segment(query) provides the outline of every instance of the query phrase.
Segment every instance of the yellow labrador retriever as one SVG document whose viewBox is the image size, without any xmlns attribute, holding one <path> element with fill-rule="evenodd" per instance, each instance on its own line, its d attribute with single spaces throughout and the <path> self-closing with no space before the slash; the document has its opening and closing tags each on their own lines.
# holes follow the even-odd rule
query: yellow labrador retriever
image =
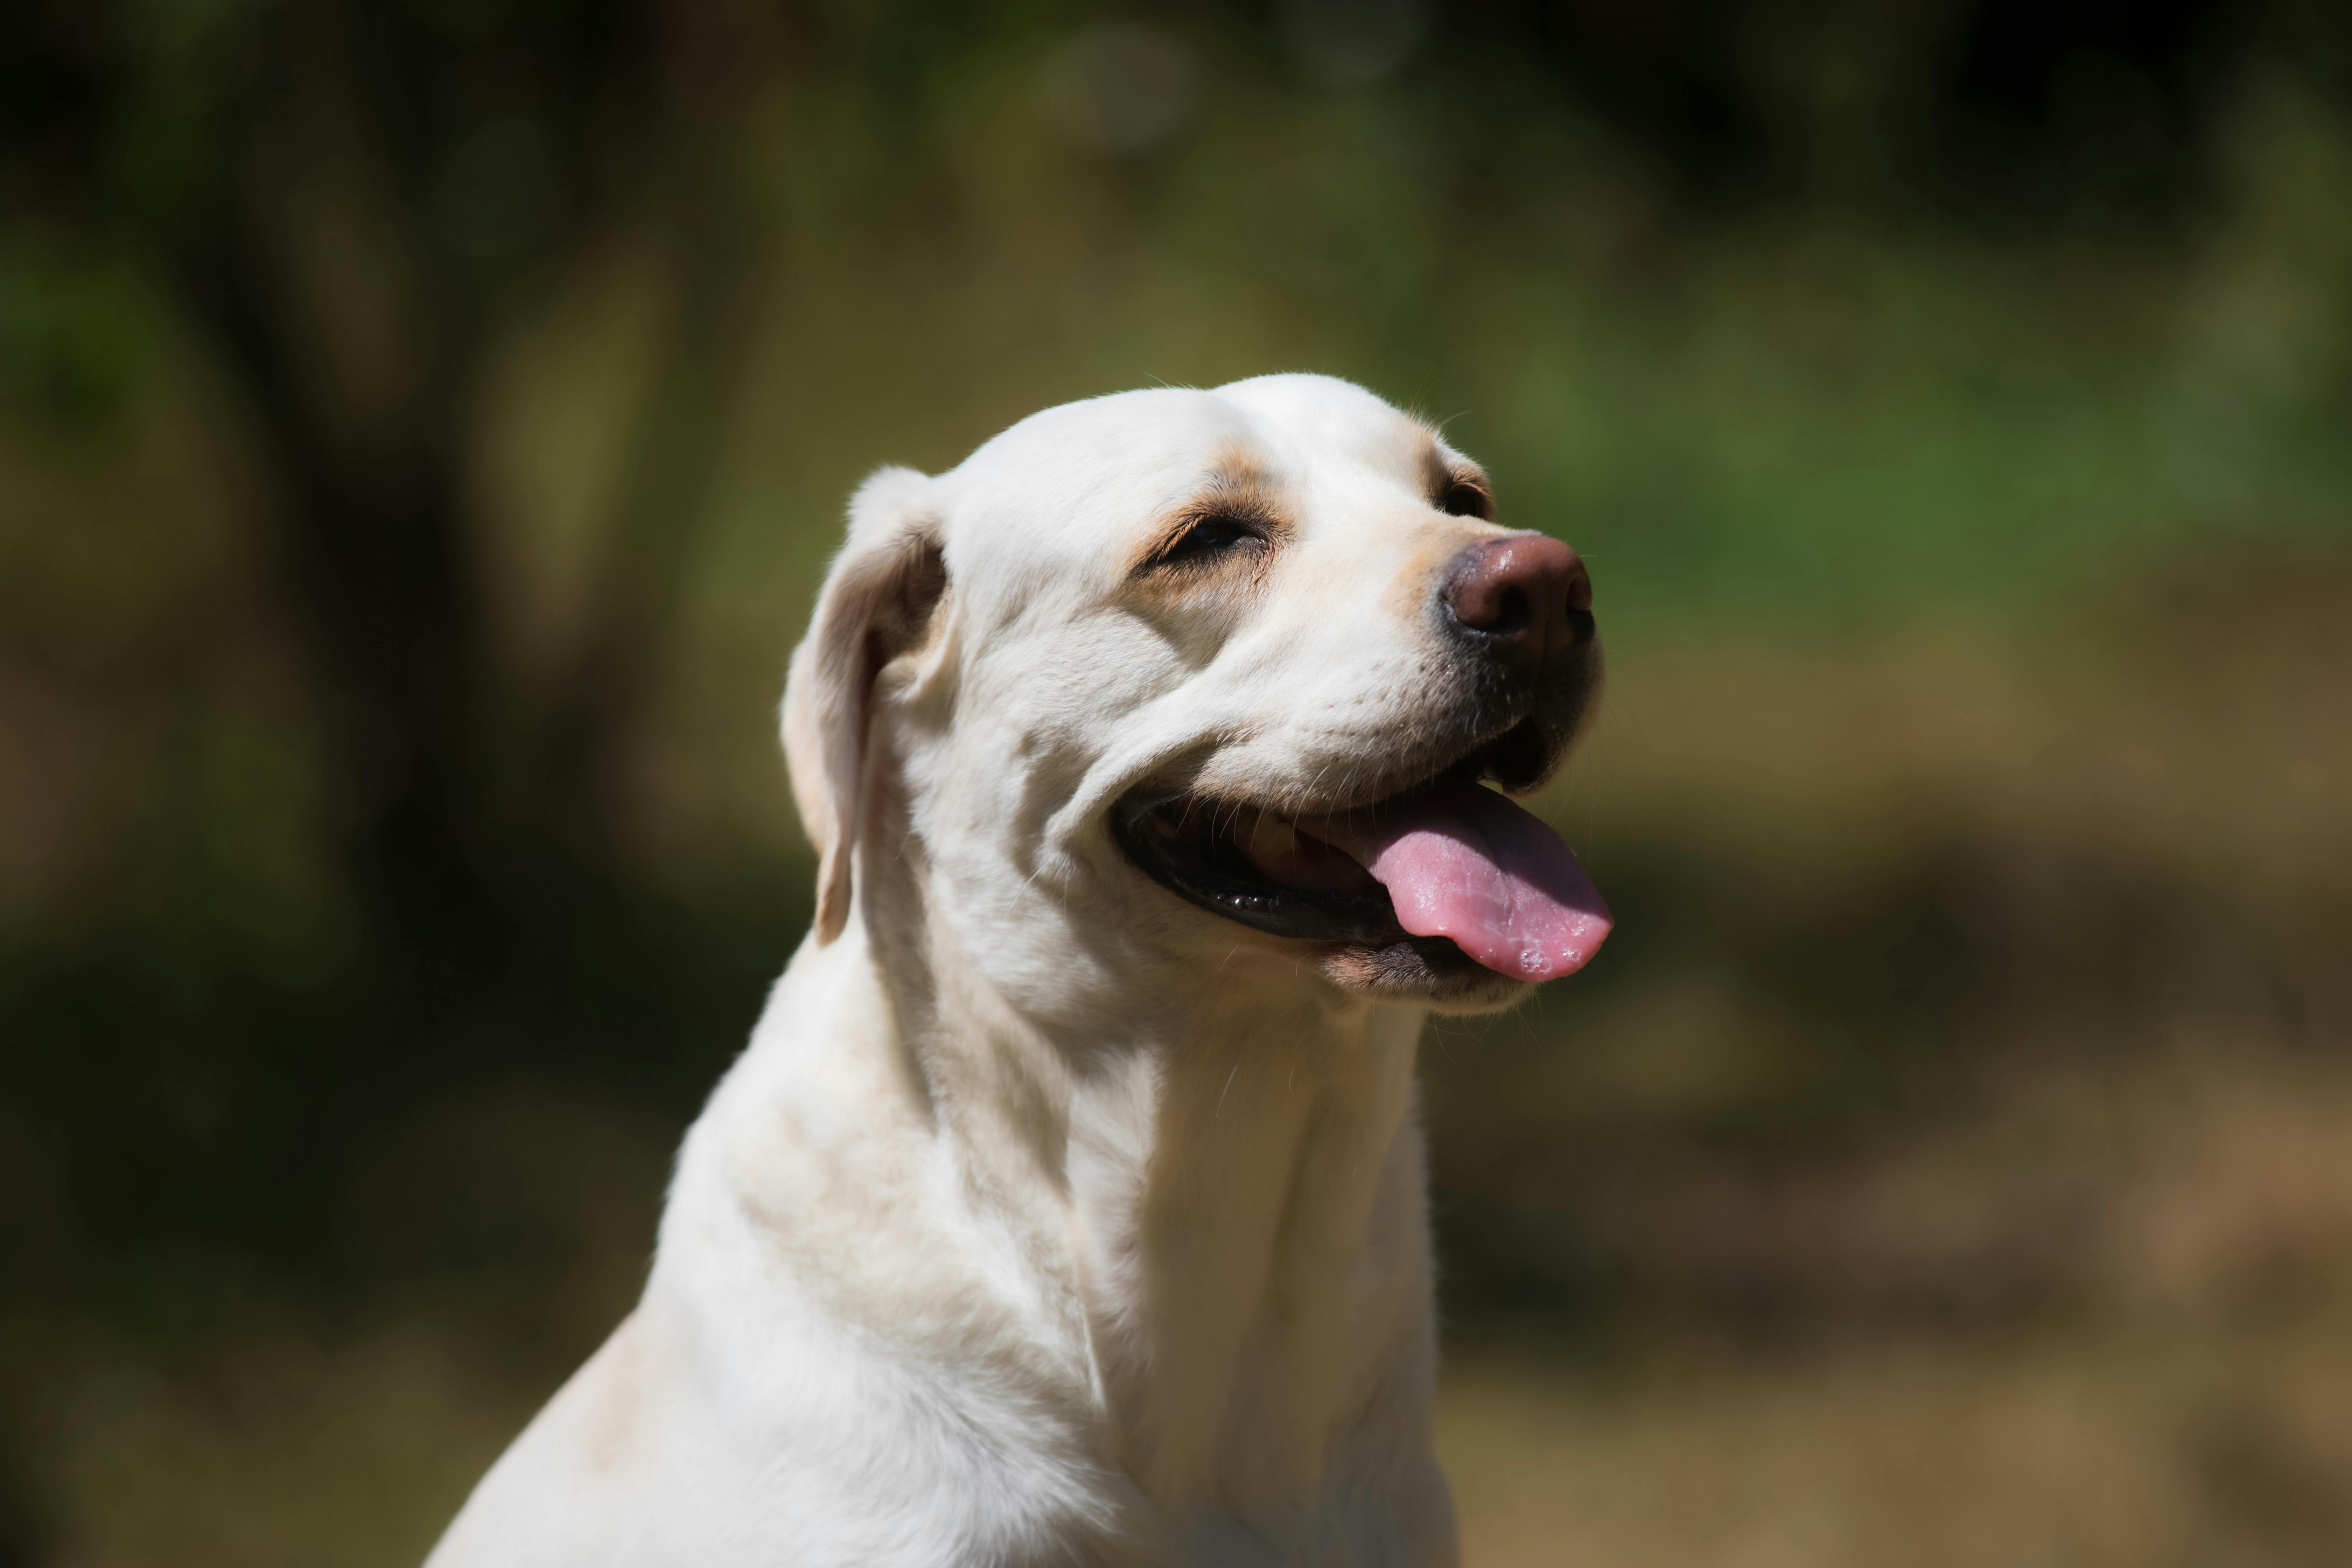
<svg viewBox="0 0 2352 1568">
<path fill-rule="evenodd" d="M 814 928 L 775 988 L 751 1043 L 685 1141 L 643 1301 L 483 1479 L 430 1561 L 437 1568 L 547 1565 L 1439 1564 L 1456 1560 L 1450 1500 L 1432 1451 L 1433 1296 L 1412 1058 L 1426 1012 L 1492 1010 L 1585 963 L 1608 931 L 1608 913 L 1558 836 L 1507 799 L 1552 773 L 1595 694 L 1599 666 L 1586 574 L 1566 545 L 1496 524 L 1488 479 L 1429 427 L 1343 381 L 1292 375 L 1082 401 L 1026 418 L 938 478 L 887 468 L 866 482 L 787 684 L 782 728 L 797 802 L 821 856 Z"/>
</svg>

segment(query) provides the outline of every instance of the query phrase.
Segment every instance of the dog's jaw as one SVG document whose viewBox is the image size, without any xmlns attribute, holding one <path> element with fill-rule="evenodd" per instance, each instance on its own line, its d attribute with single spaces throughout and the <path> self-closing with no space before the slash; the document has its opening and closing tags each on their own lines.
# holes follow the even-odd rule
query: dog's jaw
<svg viewBox="0 0 2352 1568">
<path fill-rule="evenodd" d="M 1407 937 L 1384 944 L 1336 944 L 1317 956 L 1316 965 L 1324 979 L 1341 991 L 1379 1002 L 1419 1005 L 1448 1016 L 1471 1016 L 1507 1009 L 1528 999 L 1536 988 L 1531 983 L 1496 973 L 1474 963 L 1451 942 Z"/>
</svg>

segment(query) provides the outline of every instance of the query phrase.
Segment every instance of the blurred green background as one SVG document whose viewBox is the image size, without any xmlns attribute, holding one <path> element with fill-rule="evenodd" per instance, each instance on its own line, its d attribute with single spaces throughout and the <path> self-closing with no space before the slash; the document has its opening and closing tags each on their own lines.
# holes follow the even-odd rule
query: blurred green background
<svg viewBox="0 0 2352 1568">
<path fill-rule="evenodd" d="M 1504 521 L 1560 532 L 1591 561 L 1613 674 L 1599 730 L 1547 803 L 1621 914 L 1602 960 L 1513 1017 L 1435 1027 L 1425 1052 L 1450 1353 L 1440 1426 L 1473 1564 L 2338 1564 L 2352 1560 L 2352 16 L 2334 5 L 2178 0 L 1296 0 L 1286 5 L 546 0 L 22 0 L 0 16 L 0 1564 L 395 1564 L 418 1559 L 481 1468 L 634 1298 L 671 1150 L 807 922 L 811 874 L 772 742 L 772 707 L 849 488 L 884 460 L 942 468 L 1018 416 L 1077 395 L 1297 368 L 1347 375 L 1436 418 L 1498 478 Z"/>
</svg>

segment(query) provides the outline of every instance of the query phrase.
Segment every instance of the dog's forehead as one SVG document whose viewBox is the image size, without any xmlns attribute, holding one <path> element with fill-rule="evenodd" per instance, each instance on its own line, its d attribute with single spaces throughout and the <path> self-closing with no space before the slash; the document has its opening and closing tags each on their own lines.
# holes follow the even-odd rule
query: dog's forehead
<svg viewBox="0 0 2352 1568">
<path fill-rule="evenodd" d="M 1254 378 L 1211 390 L 1165 388 L 1125 393 L 1065 405 L 1028 416 L 985 444 L 942 479 L 950 574 L 983 565 L 1031 577 L 1046 563 L 1099 560 L 1108 570 L 1129 533 L 1152 525 L 1212 483 L 1243 472 L 1301 499 L 1312 488 L 1348 479 L 1419 489 L 1438 442 L 1429 428 L 1359 386 L 1325 375 L 1288 374 Z"/>
<path fill-rule="evenodd" d="M 1213 394 L 1245 415 L 1277 464 L 1302 478 L 1335 468 L 1354 468 L 1381 478 L 1417 486 L 1437 438 L 1429 426 L 1352 383 L 1316 374 L 1278 374 L 1231 383 Z"/>
<path fill-rule="evenodd" d="M 1097 510 L 1115 510 L 1122 500 L 1148 500 L 1195 476 L 1210 453 L 1250 441 L 1255 434 L 1245 412 L 1213 393 L 1154 388 L 1070 403 L 1031 416 L 988 441 L 947 477 L 960 515 L 980 523 L 1085 501 Z"/>
</svg>

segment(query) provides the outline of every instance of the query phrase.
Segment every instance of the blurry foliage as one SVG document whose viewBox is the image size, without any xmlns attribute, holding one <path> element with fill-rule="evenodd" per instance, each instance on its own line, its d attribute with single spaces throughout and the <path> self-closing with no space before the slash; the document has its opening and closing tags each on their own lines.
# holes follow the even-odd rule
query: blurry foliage
<svg viewBox="0 0 2352 1568">
<path fill-rule="evenodd" d="M 2324 4 L 1850 0 L 1318 0 L 1175 6 L 38 0 L 0 10 L 0 1562 L 68 1527 L 25 1477 L 86 1498 L 160 1466 L 156 1509 L 211 1520 L 205 1433 L 247 1432 L 253 1465 L 313 1487 L 285 1423 L 335 1426 L 312 1374 L 388 1413 L 365 1448 L 432 1502 L 499 1432 L 472 1387 L 528 1405 L 632 1296 L 667 1154 L 806 921 L 808 888 L 771 729 L 782 666 L 856 479 L 882 460 L 942 468 L 1011 419 L 1073 395 L 1300 367 L 1347 374 L 1441 419 L 1499 476 L 1506 519 L 1570 536 L 1594 564 L 1615 674 L 1603 726 L 1552 805 L 1623 917 L 1604 963 L 1522 1016 L 1433 1036 L 1429 1065 L 1449 1309 L 1468 1327 L 1534 1313 L 1557 1335 L 1672 1322 L 1771 1343 L 1875 1325 L 2035 1321 L 2133 1297 L 2143 1273 L 2101 1237 L 2204 1235 L 2102 1129 L 2105 1075 L 2192 1046 L 2326 1055 L 2352 1033 L 2345 712 L 2352 695 L 2352 27 Z M 2345 1239 L 2324 1207 L 2285 1198 L 2277 1252 L 2316 1279 Z M 2158 1239 L 2184 1279 L 2255 1277 L 2260 1265 Z M 305 1527 L 268 1542 L 217 1523 L 247 1560 L 304 1561 Z M 2262 1440 L 2221 1436 L 2213 1473 L 2261 1479 Z M 110 1551 L 152 1556 L 175 1531 L 127 1515 Z M 342 1500 L 321 1509 L 407 1531 L 406 1503 Z"/>
</svg>

